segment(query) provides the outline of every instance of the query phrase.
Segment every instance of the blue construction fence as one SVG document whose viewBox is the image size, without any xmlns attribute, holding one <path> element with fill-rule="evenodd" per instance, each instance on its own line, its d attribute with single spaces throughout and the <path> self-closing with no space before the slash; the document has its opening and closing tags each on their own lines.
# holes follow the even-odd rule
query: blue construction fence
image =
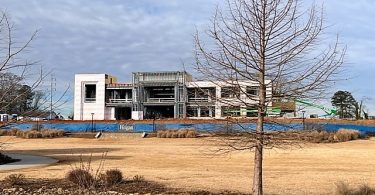
<svg viewBox="0 0 375 195">
<path fill-rule="evenodd" d="M 150 132 L 160 130 L 171 130 L 187 128 L 192 128 L 200 132 L 231 131 L 244 131 L 255 130 L 255 123 L 235 123 L 231 124 L 225 123 L 168 123 L 164 124 L 156 123 L 136 123 L 132 124 L 112 123 L 104 123 L 96 122 L 93 124 L 88 122 L 76 123 L 50 123 L 46 122 L 40 125 L 45 129 L 59 129 L 68 132 L 90 132 L 93 128 L 94 131 L 115 132 Z M 375 134 L 375 126 L 358 125 L 350 124 L 333 124 L 311 123 L 304 124 L 306 129 L 317 129 L 331 131 L 336 131 L 342 128 L 358 130 L 363 134 Z M 268 131 L 299 130 L 304 128 L 302 123 L 291 123 L 289 124 L 265 124 L 264 128 Z M 21 124 L 13 124 L 5 127 L 2 129 L 12 129 L 14 128 L 22 130 L 31 130 L 36 123 L 23 123 Z"/>
</svg>

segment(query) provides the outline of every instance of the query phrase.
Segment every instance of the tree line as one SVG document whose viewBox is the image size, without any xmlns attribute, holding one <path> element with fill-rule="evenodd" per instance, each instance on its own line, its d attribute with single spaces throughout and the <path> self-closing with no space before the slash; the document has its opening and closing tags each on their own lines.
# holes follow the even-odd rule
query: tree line
<svg viewBox="0 0 375 195">
<path fill-rule="evenodd" d="M 0 100 L 1 98 L 0 107 L 0 112 L 2 113 L 22 115 L 23 114 L 36 111 L 40 109 L 40 105 L 45 94 L 42 91 L 33 89 L 32 87 L 25 83 L 23 78 L 20 76 L 9 72 L 7 73 L 0 73 Z"/>
</svg>

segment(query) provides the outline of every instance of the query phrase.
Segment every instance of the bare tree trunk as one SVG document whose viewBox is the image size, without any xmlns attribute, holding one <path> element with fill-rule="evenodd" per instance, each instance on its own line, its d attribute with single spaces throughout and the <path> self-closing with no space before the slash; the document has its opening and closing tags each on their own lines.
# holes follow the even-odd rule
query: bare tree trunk
<svg viewBox="0 0 375 195">
<path fill-rule="evenodd" d="M 255 148 L 254 166 L 253 185 L 253 195 L 263 195 L 263 177 L 262 173 L 263 167 L 263 135 L 264 131 L 263 127 L 264 123 L 264 118 L 266 111 L 266 95 L 265 74 L 265 70 L 266 58 L 265 60 L 266 52 L 266 29 L 265 6 L 263 3 L 262 8 L 262 15 L 260 19 L 261 21 L 260 28 L 260 32 L 259 63 L 259 74 L 258 78 L 259 82 L 259 97 L 258 114 L 258 118 L 256 126 L 256 134 L 257 136 Z"/>
<path fill-rule="evenodd" d="M 257 142 L 255 148 L 254 166 L 253 185 L 253 195 L 262 195 L 263 193 L 263 176 L 262 172 L 263 166 L 263 145 L 261 135 L 262 137 L 263 127 L 264 117 L 258 117 L 257 123 L 257 127 L 256 129 L 258 136 Z"/>
<path fill-rule="evenodd" d="M 260 91 L 259 98 L 258 117 L 256 125 L 256 137 L 255 150 L 254 165 L 253 186 L 253 194 L 256 195 L 262 195 L 263 193 L 263 179 L 262 175 L 263 163 L 263 137 L 264 131 L 263 127 L 264 123 L 264 118 L 266 110 L 266 89 L 265 82 L 264 69 L 264 65 L 263 68 L 263 72 L 261 71 L 259 75 L 260 86 L 259 93 Z M 264 59 L 263 59 L 261 63 L 262 64 L 264 64 Z"/>
</svg>

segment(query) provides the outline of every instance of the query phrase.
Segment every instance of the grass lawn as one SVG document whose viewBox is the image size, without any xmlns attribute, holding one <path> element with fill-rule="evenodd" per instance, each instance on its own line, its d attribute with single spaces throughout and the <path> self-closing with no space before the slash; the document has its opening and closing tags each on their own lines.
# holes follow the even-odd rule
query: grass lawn
<svg viewBox="0 0 375 195">
<path fill-rule="evenodd" d="M 130 178 L 136 175 L 142 175 L 148 180 L 154 181 L 172 188 L 180 188 L 190 190 L 205 190 L 216 192 L 226 190 L 237 192 L 249 193 L 251 189 L 252 163 L 253 155 L 249 152 L 239 152 L 228 155 L 212 155 L 211 151 L 216 147 L 205 138 L 185 139 L 142 138 L 135 136 L 108 136 L 100 140 L 77 138 L 33 139 L 24 139 L 2 136 L 0 142 L 7 142 L 6 148 L 7 152 L 50 156 L 61 161 L 51 166 L 16 171 L 0 172 L 0 180 L 10 173 L 23 173 L 26 177 L 37 178 L 47 178 L 56 179 L 63 178 L 68 170 L 79 163 L 81 154 L 86 161 L 92 155 L 92 167 L 97 167 L 102 157 L 103 152 L 108 151 L 105 161 L 105 169 L 116 168 L 122 170 L 125 176 Z M 354 186 L 366 183 L 375 187 L 375 139 L 341 143 L 329 144 L 309 144 L 301 149 L 285 150 L 273 150 L 265 151 L 264 178 L 264 186 L 266 194 L 332 194 L 335 190 L 335 183 L 342 181 Z"/>
</svg>

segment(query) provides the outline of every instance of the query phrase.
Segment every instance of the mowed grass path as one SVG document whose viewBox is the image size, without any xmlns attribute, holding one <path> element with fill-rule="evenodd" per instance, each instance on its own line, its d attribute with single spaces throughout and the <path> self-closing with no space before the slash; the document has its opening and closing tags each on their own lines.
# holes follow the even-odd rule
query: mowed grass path
<svg viewBox="0 0 375 195">
<path fill-rule="evenodd" d="M 151 180 L 176 188 L 182 188 L 194 190 L 200 189 L 214 191 L 230 190 L 228 191 L 250 192 L 251 187 L 252 165 L 253 154 L 249 152 L 237 152 L 230 155 L 212 155 L 212 151 L 215 151 L 215 146 L 204 138 L 196 139 L 171 139 L 149 138 L 144 139 L 136 137 L 106 138 L 100 140 L 73 138 L 39 139 L 22 139 L 11 137 L 0 137 L 0 142 L 7 142 L 6 148 L 7 152 L 51 156 L 61 161 L 51 166 L 16 171 L 0 172 L 0 179 L 11 173 L 24 173 L 27 177 L 44 178 L 62 178 L 72 166 L 79 165 L 80 155 L 86 160 L 91 156 L 93 169 L 97 167 L 102 157 L 103 152 L 108 151 L 105 161 L 105 169 L 118 168 L 122 170 L 126 177 L 132 177 L 136 175 L 143 175 L 146 179 Z M 340 181 L 347 182 L 354 186 L 366 183 L 375 187 L 375 139 L 333 144 L 308 144 L 301 149 L 281 150 L 271 150 L 265 151 L 264 179 L 265 190 L 266 194 L 332 194 L 335 190 L 335 183 Z"/>
</svg>

